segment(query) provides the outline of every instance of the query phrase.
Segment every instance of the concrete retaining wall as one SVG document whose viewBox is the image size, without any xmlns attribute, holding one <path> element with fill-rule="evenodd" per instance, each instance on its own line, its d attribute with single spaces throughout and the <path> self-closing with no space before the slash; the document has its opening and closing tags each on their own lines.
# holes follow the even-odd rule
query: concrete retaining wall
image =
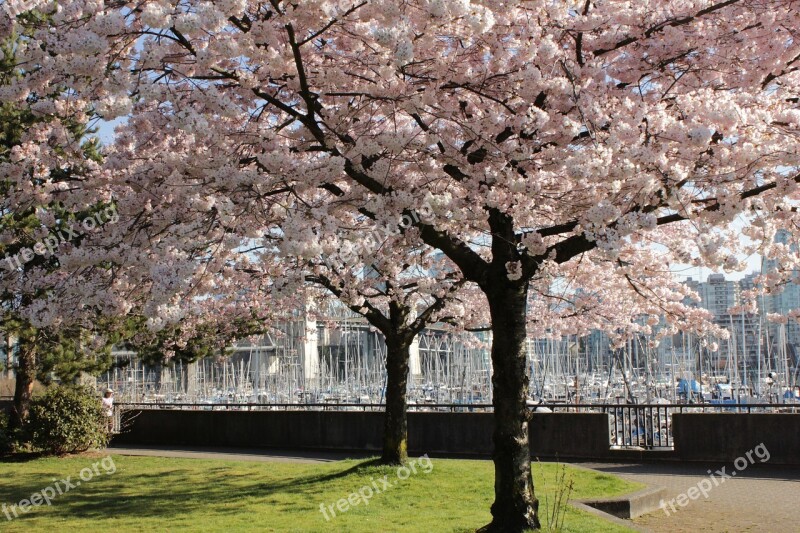
<svg viewBox="0 0 800 533">
<path fill-rule="evenodd" d="M 682 460 L 692 461 L 729 462 L 743 456 L 761 443 L 765 446 L 770 455 L 769 464 L 800 465 L 800 414 L 761 414 L 727 413 L 713 414 L 685 413 L 672 415 L 672 424 L 676 455 Z"/>
<path fill-rule="evenodd" d="M 245 447 L 262 447 L 266 448 L 350 450 L 359 449 L 371 450 L 380 449 L 382 413 L 362 413 L 323 411 L 234 411 L 143 410 L 132 412 L 130 425 L 124 433 L 115 437 L 114 442 L 125 444 Z"/>
<path fill-rule="evenodd" d="M 534 413 L 530 426 L 531 452 L 533 456 L 544 458 L 606 458 L 609 454 L 609 422 L 608 415 L 604 413 Z"/>
<path fill-rule="evenodd" d="M 533 457 L 622 461 L 675 461 L 730 462 L 763 443 L 771 455 L 769 464 L 800 464 L 800 414 L 674 414 L 672 423 L 675 451 L 609 450 L 608 415 L 599 413 L 535 413 L 530 424 L 531 453 Z M 144 410 L 134 412 L 135 416 L 126 432 L 114 438 L 114 443 L 126 445 L 217 447 L 241 447 L 378 452 L 381 448 L 383 414 L 378 412 L 334 411 L 233 411 Z M 489 456 L 492 452 L 493 415 L 489 413 L 461 413 L 415 412 L 408 415 L 410 453 Z"/>
<path fill-rule="evenodd" d="M 113 439 L 115 443 L 127 445 L 209 446 L 368 451 L 379 451 L 382 445 L 383 414 L 378 412 L 304 411 L 231 411 L 137 410 L 128 429 Z M 409 436 L 409 452 L 416 453 L 462 454 L 489 456 L 492 452 L 493 415 L 489 413 L 432 413 L 421 412 L 408 414 Z M 572 413 L 556 414 L 534 414 L 530 429 L 532 455 L 539 457 L 594 457 L 608 451 L 608 415 L 595 413 Z"/>
</svg>

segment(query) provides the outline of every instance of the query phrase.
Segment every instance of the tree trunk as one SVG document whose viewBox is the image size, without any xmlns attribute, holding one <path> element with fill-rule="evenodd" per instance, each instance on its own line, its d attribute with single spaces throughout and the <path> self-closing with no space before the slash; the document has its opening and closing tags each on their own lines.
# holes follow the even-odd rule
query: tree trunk
<svg viewBox="0 0 800 533">
<path fill-rule="evenodd" d="M 386 336 L 387 352 L 386 366 L 387 370 L 386 399 L 383 451 L 381 461 L 385 464 L 403 464 L 407 458 L 407 382 L 409 369 L 410 349 L 411 341 L 404 336 Z"/>
<path fill-rule="evenodd" d="M 18 361 L 15 370 L 16 374 L 15 381 L 15 389 L 13 407 L 9 423 L 10 429 L 16 429 L 21 428 L 28 416 L 36 373 L 36 349 L 35 344 L 20 339 L 18 347 Z"/>
<path fill-rule="evenodd" d="M 485 532 L 516 533 L 540 527 L 538 516 L 538 502 L 534 494 L 529 445 L 527 398 L 529 380 L 527 372 L 526 340 L 527 283 L 513 283 L 499 277 L 497 283 L 485 291 L 489 302 L 492 322 L 493 401 L 495 422 L 494 432 L 495 500 L 491 508 L 493 521 L 479 531 Z"/>
<path fill-rule="evenodd" d="M 12 342 L 12 337 L 8 333 L 4 333 L 4 338 L 6 354 L 5 371 L 5 377 L 10 380 L 13 369 L 13 350 L 14 346 Z"/>
</svg>

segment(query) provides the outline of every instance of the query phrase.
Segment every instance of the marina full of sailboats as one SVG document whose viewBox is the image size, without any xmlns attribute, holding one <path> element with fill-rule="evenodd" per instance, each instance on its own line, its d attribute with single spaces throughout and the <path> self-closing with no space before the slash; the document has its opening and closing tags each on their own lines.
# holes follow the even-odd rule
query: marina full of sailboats
<svg viewBox="0 0 800 533">
<path fill-rule="evenodd" d="M 545 404 L 800 403 L 800 363 L 795 345 L 789 341 L 786 324 L 767 324 L 757 316 L 747 316 L 714 351 L 696 335 L 681 332 L 656 344 L 647 335 L 628 340 L 622 348 L 612 350 L 606 336 L 598 331 L 586 336 L 528 340 L 529 402 L 533 405 Z M 116 367 L 98 379 L 98 385 L 114 388 L 121 402 L 146 403 L 313 405 L 350 406 L 384 403 L 386 349 L 381 336 L 360 317 L 344 313 L 324 322 L 308 319 L 285 322 L 255 342 L 241 341 L 223 355 L 194 362 L 149 366 L 137 359 L 135 352 L 116 351 Z M 457 405 L 485 405 L 491 403 L 491 379 L 490 338 L 488 333 L 456 333 L 444 328 L 431 327 L 420 334 L 412 347 L 408 396 L 411 406 Z"/>
</svg>

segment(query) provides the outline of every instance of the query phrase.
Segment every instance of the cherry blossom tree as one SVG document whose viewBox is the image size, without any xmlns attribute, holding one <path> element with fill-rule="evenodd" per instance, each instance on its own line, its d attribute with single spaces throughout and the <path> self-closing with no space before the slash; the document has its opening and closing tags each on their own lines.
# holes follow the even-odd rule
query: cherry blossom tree
<svg viewBox="0 0 800 533">
<path fill-rule="evenodd" d="M 0 213 L 0 309 L 4 333 L 15 337 L 18 349 L 12 426 L 20 427 L 26 417 L 35 379 L 48 380 L 53 373 L 63 380 L 72 380 L 81 372 L 98 373 L 109 368 L 111 344 L 125 340 L 153 353 L 157 347 L 159 361 L 177 354 L 184 359 L 203 353 L 200 340 L 216 345 L 235 336 L 252 334 L 267 315 L 264 301 L 247 305 L 253 294 L 243 290 L 224 254 L 212 264 L 207 251 L 220 241 L 212 226 L 202 226 L 203 240 L 194 239 L 177 216 L 166 222 L 148 216 L 148 202 L 123 203 L 125 219 L 121 219 L 116 194 L 129 192 L 120 187 L 112 192 L 107 175 L 102 172 L 103 151 L 90 125 L 97 117 L 90 103 L 71 95 L 68 82 L 23 87 L 20 82 L 35 77 L 38 69 L 25 61 L 39 26 L 49 26 L 52 18 L 34 11 L 25 11 L 15 18 L 0 47 L 0 92 L 9 97 L 0 107 L 0 190 L 4 193 Z M 179 251 L 171 244 L 176 232 L 188 238 Z M 210 287 L 227 297 L 209 298 Z M 8 12 L 0 9 L 0 22 L 8 23 Z M 203 219 L 195 216 L 189 228 Z"/>
<path fill-rule="evenodd" d="M 289 261 L 287 268 L 289 275 L 299 276 L 331 293 L 355 313 L 362 316 L 383 335 L 387 347 L 385 409 L 382 461 L 387 464 L 403 464 L 407 458 L 407 392 L 411 346 L 415 338 L 425 327 L 438 322 L 458 323 L 465 313 L 465 309 L 457 294 L 464 282 L 455 266 L 439 253 L 427 247 L 410 247 L 402 233 L 403 221 L 387 221 L 385 226 L 374 224 L 382 218 L 375 214 L 351 213 L 344 201 L 340 209 L 333 211 L 326 209 L 328 198 L 324 196 L 319 207 L 303 202 L 302 209 L 288 212 L 284 218 L 286 228 L 280 235 L 278 260 Z M 321 221 L 313 218 L 321 206 L 326 215 Z M 262 254 L 261 263 L 271 260 L 267 254 Z"/>
<path fill-rule="evenodd" d="M 98 146 L 86 125 L 88 115 L 70 116 L 63 120 L 50 120 L 58 111 L 50 106 L 47 98 L 42 99 L 35 93 L 29 95 L 25 102 L 3 102 L 0 106 L 0 190 L 4 196 L 0 208 L 0 313 L 4 334 L 14 338 L 17 346 L 14 399 L 10 422 L 12 430 L 21 427 L 27 417 L 34 383 L 37 378 L 45 382 L 54 374 L 65 380 L 73 380 L 82 372 L 97 372 L 110 366 L 110 341 L 113 337 L 112 319 L 103 319 L 93 323 L 70 319 L 58 324 L 43 324 L 38 318 L 49 311 L 44 303 L 58 287 L 64 276 L 57 272 L 59 265 L 58 252 L 68 235 L 74 235 L 73 245 L 83 239 L 83 228 L 74 229 L 83 220 L 91 220 L 92 224 L 108 222 L 111 217 L 107 206 L 94 197 L 91 204 L 78 207 L 68 198 L 70 185 L 80 183 L 99 168 Z M 24 76 L 24 68 L 18 65 L 17 53 L 24 47 L 36 17 L 31 14 L 21 20 L 17 30 L 0 41 L 0 91 Z"/>
<path fill-rule="evenodd" d="M 624 0 L 557 2 L 542 0 L 430 0 L 200 1 L 101 2 L 64 0 L 53 15 L 55 31 L 42 27 L 24 59 L 36 69 L 5 92 L 11 98 L 22 99 L 30 88 L 67 79 L 73 92 L 109 119 L 132 112 L 137 118 L 122 139 L 133 159 L 117 158 L 113 168 L 119 181 L 131 164 L 139 165 L 136 146 L 168 137 L 192 141 L 165 144 L 161 171 L 128 184 L 148 191 L 151 181 L 172 186 L 153 191 L 159 198 L 174 198 L 177 190 L 223 190 L 264 203 L 290 192 L 296 199 L 328 192 L 332 207 L 340 197 L 358 197 L 358 208 L 415 220 L 405 238 L 441 250 L 486 296 L 491 315 L 495 429 L 495 499 L 488 531 L 519 531 L 539 524 L 531 474 L 526 404 L 528 390 L 524 343 L 531 310 L 545 323 L 552 306 L 528 307 L 531 282 L 549 292 L 558 270 L 587 268 L 603 289 L 612 275 L 634 287 L 648 276 L 653 248 L 666 260 L 736 267 L 737 234 L 725 229 L 738 215 L 758 222 L 751 235 L 762 238 L 774 231 L 772 218 L 797 196 L 800 54 L 798 5 L 790 0 Z M 164 218 L 198 216 L 202 209 L 164 213 Z M 422 206 L 433 206 L 434 218 L 416 217 Z M 233 217 L 219 226 L 223 234 Z"/>
<path fill-rule="evenodd" d="M 426 327 L 438 321 L 439 313 L 444 310 L 453 289 L 452 283 L 432 295 L 420 294 L 414 281 L 407 279 L 392 279 L 385 275 L 377 264 L 371 264 L 368 269 L 377 273 L 379 277 L 355 280 L 349 277 L 329 276 L 322 272 L 307 276 L 308 280 L 325 288 L 340 299 L 354 312 L 362 316 L 383 335 L 386 343 L 386 384 L 384 429 L 381 461 L 385 464 L 402 464 L 408 459 L 407 448 L 408 439 L 407 418 L 407 392 L 411 345 L 418 334 Z"/>
</svg>

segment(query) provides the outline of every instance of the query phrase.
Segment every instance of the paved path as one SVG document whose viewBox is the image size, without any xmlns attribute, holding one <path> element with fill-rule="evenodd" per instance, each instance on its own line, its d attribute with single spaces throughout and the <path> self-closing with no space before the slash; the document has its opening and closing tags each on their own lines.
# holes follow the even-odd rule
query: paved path
<svg viewBox="0 0 800 533">
<path fill-rule="evenodd" d="M 736 533 L 742 532 L 775 533 L 800 533 L 800 467 L 752 466 L 738 472 L 733 464 L 697 465 L 684 463 L 674 464 L 613 464 L 581 463 L 582 466 L 613 474 L 649 485 L 665 487 L 668 493 L 667 501 L 686 493 L 704 480 L 712 485 L 705 498 L 700 494 L 684 506 L 674 503 L 675 513 L 668 507 L 669 515 L 662 510 L 634 519 L 635 523 L 655 533 L 703 532 Z M 715 472 L 724 466 L 726 474 L 737 473 L 714 487 L 707 470 Z"/>
<path fill-rule="evenodd" d="M 332 452 L 268 450 L 247 448 L 211 448 L 189 447 L 151 447 L 143 446 L 129 447 L 112 445 L 108 448 L 111 453 L 121 455 L 204 459 L 273 462 L 313 463 L 330 462 L 351 458 L 363 458 L 372 456 L 375 454 L 366 454 L 339 452 Z"/>
</svg>

